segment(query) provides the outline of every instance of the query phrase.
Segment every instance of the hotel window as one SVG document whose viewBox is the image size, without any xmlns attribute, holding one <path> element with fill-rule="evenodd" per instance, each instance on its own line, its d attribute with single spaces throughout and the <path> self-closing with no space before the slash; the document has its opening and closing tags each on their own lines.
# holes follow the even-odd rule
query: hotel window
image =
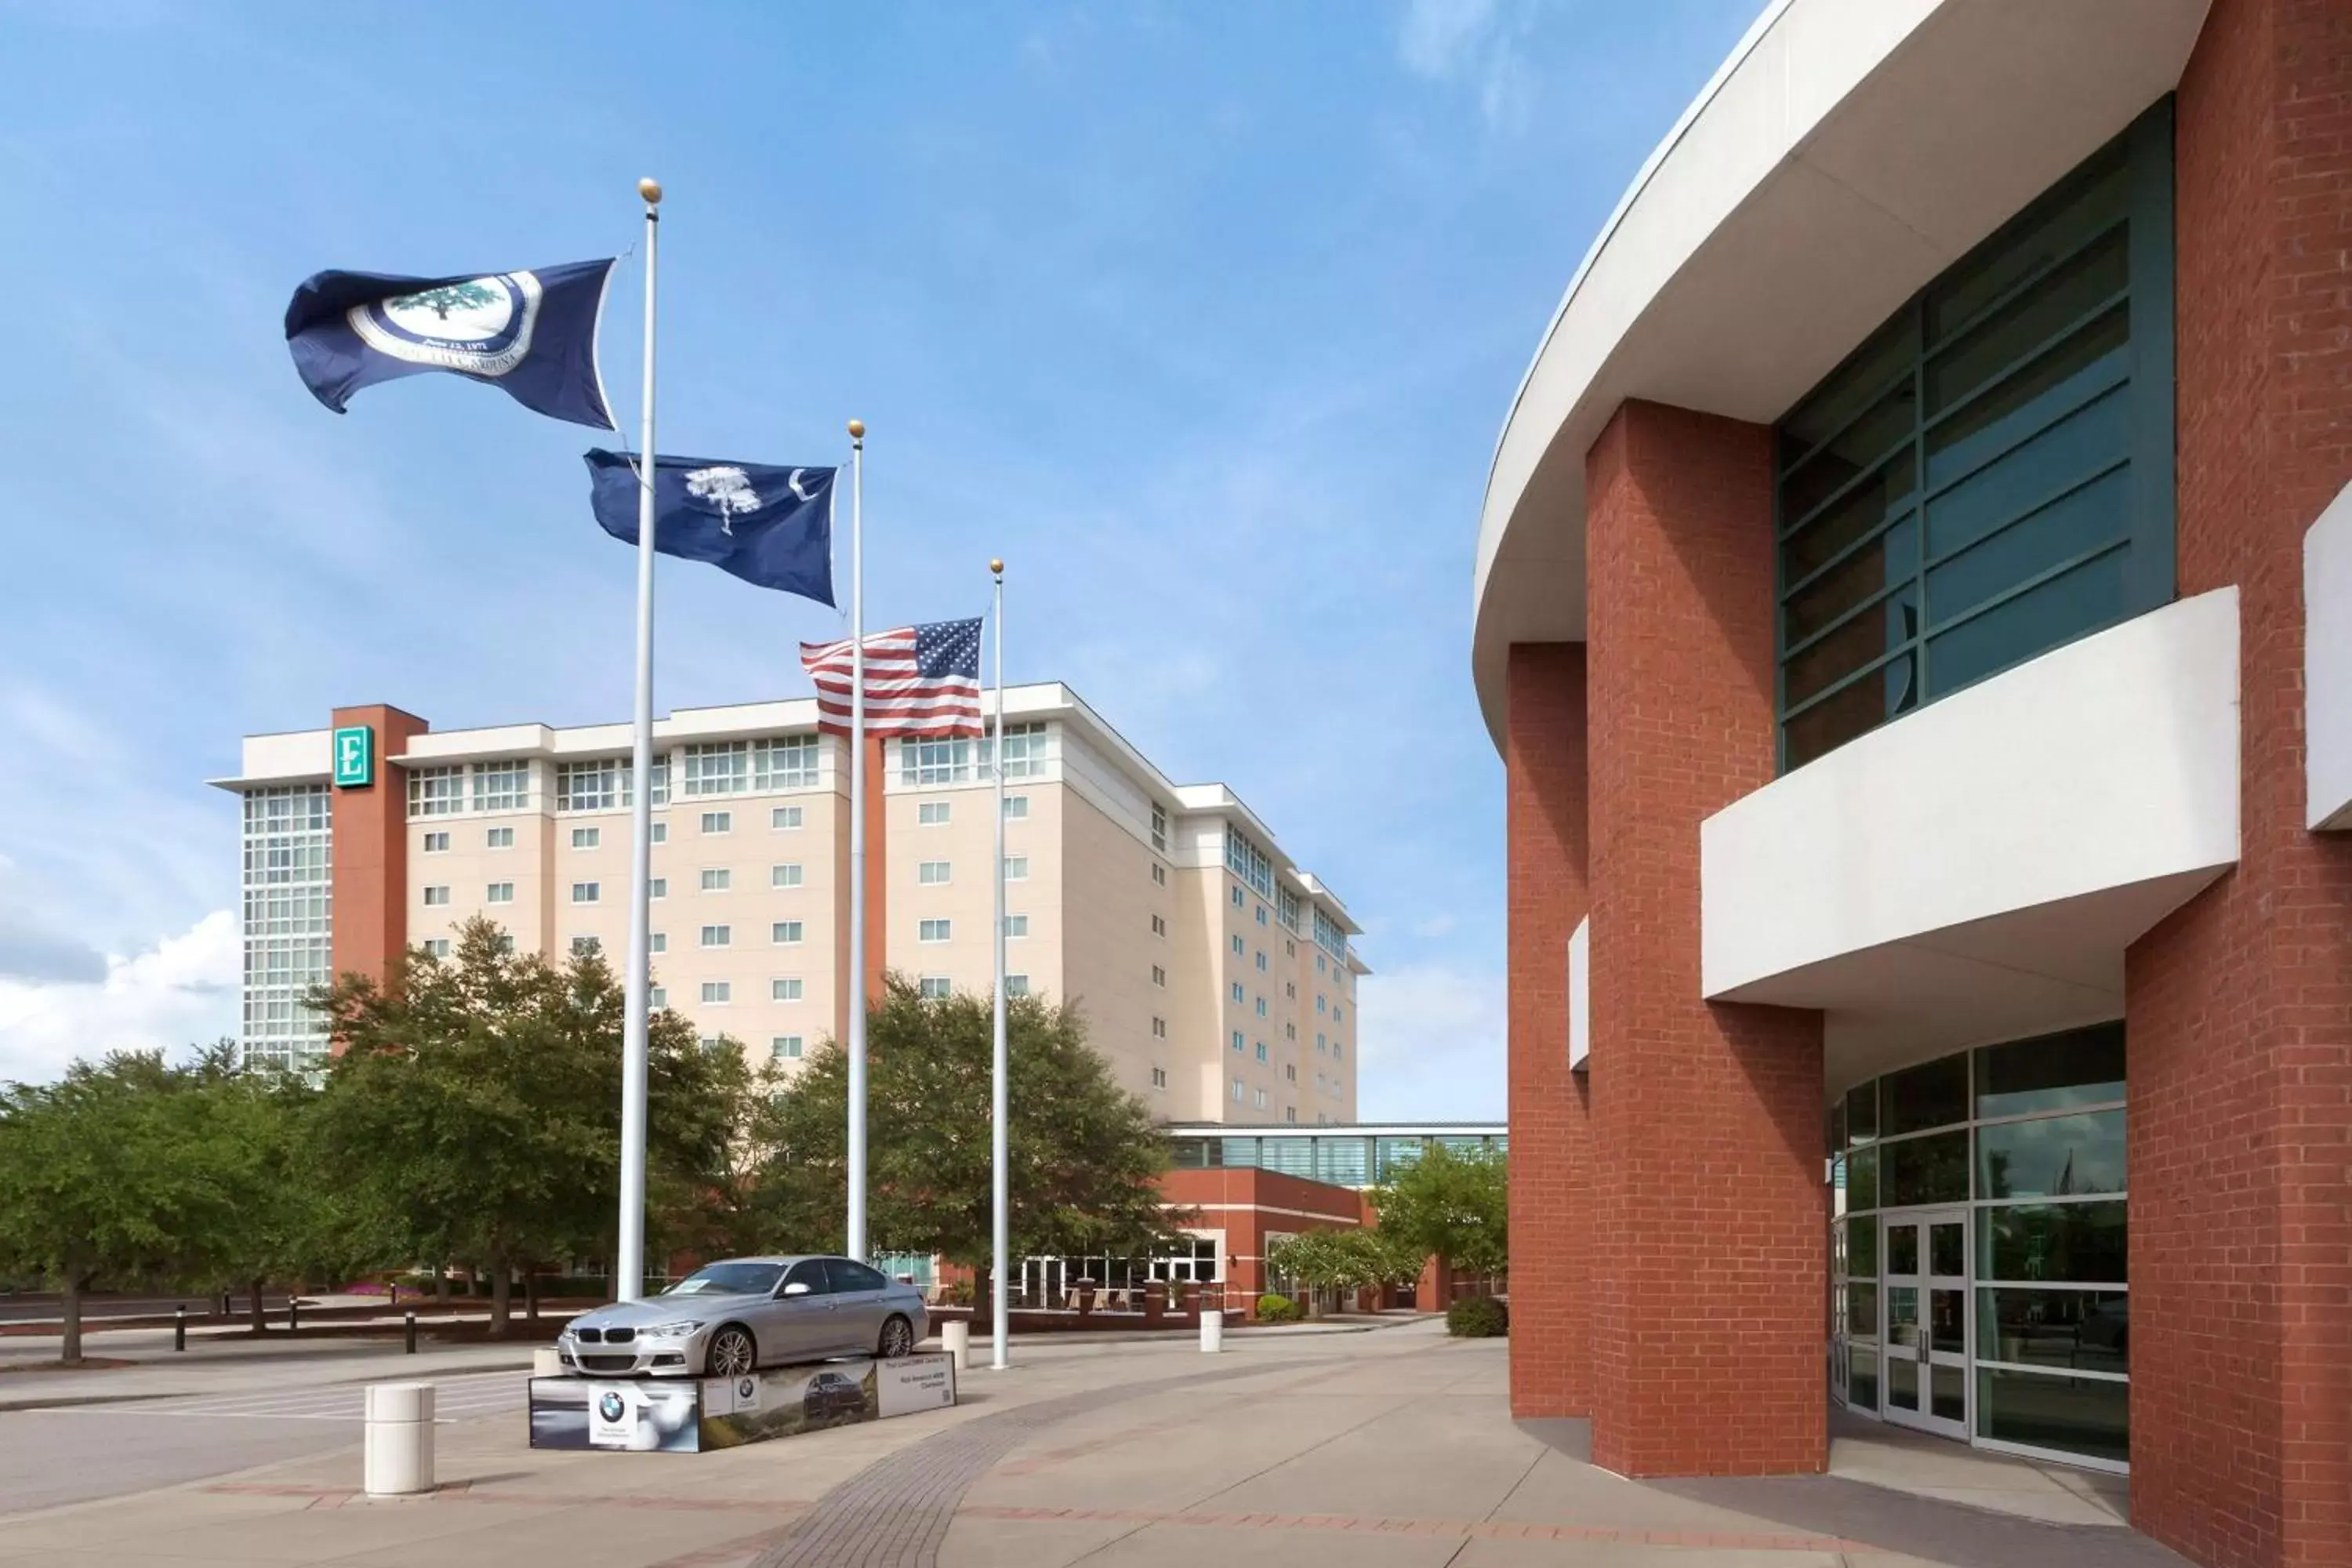
<svg viewBox="0 0 2352 1568">
<path fill-rule="evenodd" d="M 948 825 L 951 819 L 951 801 L 924 801 L 918 804 L 918 825 L 926 826 Z"/>
<path fill-rule="evenodd" d="M 1297 1037 L 1297 1026 L 1295 1023 L 1286 1022 L 1285 1030 L 1286 1038 L 1295 1042 Z"/>
<path fill-rule="evenodd" d="M 1256 1059 L 1261 1062 L 1265 1062 L 1270 1058 L 1266 1044 L 1263 1041 L 1256 1041 L 1255 1045 L 1255 1052 Z"/>
<path fill-rule="evenodd" d="M 730 890 L 731 885 L 731 869 L 723 868 L 709 868 L 701 870 L 699 878 L 700 890 L 706 892 Z"/>
<path fill-rule="evenodd" d="M 1164 887 L 1166 883 L 1166 867 L 1160 863 L 1153 862 L 1150 868 L 1150 874 L 1155 884 Z"/>
<path fill-rule="evenodd" d="M 1297 995 L 1296 982 L 1286 981 L 1286 999 L 1295 1000 Z"/>
<path fill-rule="evenodd" d="M 648 936 L 649 952 L 655 954 L 667 953 L 667 932 L 649 932 Z"/>
<path fill-rule="evenodd" d="M 1157 914 L 1150 916 L 1152 933 L 1157 936 L 1165 938 L 1167 931 L 1165 918 Z"/>
<path fill-rule="evenodd" d="M 1344 1009 L 1335 1004 L 1332 1009 L 1331 1017 L 1335 1026 L 1344 1021 Z"/>
<path fill-rule="evenodd" d="M 724 981 L 704 981 L 700 986 L 700 1001 L 705 1005 L 729 1005 L 731 1000 L 731 983 Z"/>
<path fill-rule="evenodd" d="M 1297 950 L 1295 941 L 1286 939 L 1285 944 L 1286 957 L 1295 957 Z"/>
<path fill-rule="evenodd" d="M 516 950 L 515 940 L 512 934 L 501 932 L 496 939 L 496 950 L 504 954 L 512 954 Z"/>
<path fill-rule="evenodd" d="M 1343 1055 L 1342 1043 L 1335 1041 L 1332 1045 L 1331 1053 L 1335 1059 Z"/>
<path fill-rule="evenodd" d="M 1150 841 L 1153 850 L 1164 853 L 1167 847 L 1167 816 L 1163 808 L 1156 804 L 1150 809 Z"/>
<path fill-rule="evenodd" d="M 1027 938 L 1029 931 L 1029 918 L 1027 914 L 1007 915 L 1005 921 L 1005 934 L 1008 940 L 1020 940 Z"/>
<path fill-rule="evenodd" d="M 1003 775 L 1006 779 L 1042 776 L 1045 771 L 1047 726 L 1043 722 L 1006 724 L 1003 728 Z M 982 762 L 985 766 L 989 757 L 989 742 L 982 742 Z"/>
<path fill-rule="evenodd" d="M 1255 999 L 1255 1011 L 1257 1016 L 1262 1018 L 1268 1016 L 1268 1006 L 1266 998 L 1261 995 Z"/>
<path fill-rule="evenodd" d="M 600 883 L 593 881 L 572 883 L 571 890 L 571 901 L 575 904 L 592 904 L 600 901 Z"/>
<path fill-rule="evenodd" d="M 778 945 L 793 945 L 803 942 L 803 924 L 799 921 L 774 921 L 772 927 L 772 943 Z"/>
<path fill-rule="evenodd" d="M 1156 986 L 1164 988 L 1167 983 L 1167 974 L 1164 966 L 1153 965 L 1150 970 L 1152 984 Z"/>
<path fill-rule="evenodd" d="M 1327 998 L 1319 993 L 1316 999 L 1316 1010 L 1318 1015 L 1325 1015 L 1328 1011 Z"/>
<path fill-rule="evenodd" d="M 1297 1120 L 1296 1107 L 1286 1106 L 1284 1112 L 1284 1116 L 1286 1123 L 1296 1123 Z"/>
<path fill-rule="evenodd" d="M 1262 973 L 1266 972 L 1268 968 L 1268 960 L 1265 952 L 1259 951 L 1255 955 L 1255 968 Z"/>
<path fill-rule="evenodd" d="M 926 943 L 946 942 L 951 939 L 951 921 L 947 919 L 928 919 L 919 921 L 919 942 Z"/>
<path fill-rule="evenodd" d="M 1327 963 L 1325 957 L 1318 952 L 1316 956 L 1316 967 L 1318 973 L 1325 973 L 1327 969 Z"/>
<path fill-rule="evenodd" d="M 950 978 L 945 976 L 923 976 L 919 979 L 919 995 L 924 999 L 940 1000 L 947 999 L 951 995 L 951 983 Z"/>
<path fill-rule="evenodd" d="M 1229 937 L 1230 947 L 1233 953 L 1237 956 L 1243 955 L 1245 951 L 1245 945 L 1242 937 L 1237 934 L 1234 934 Z"/>
<path fill-rule="evenodd" d="M 425 853 L 436 853 L 447 852 L 451 837 L 446 830 L 425 833 L 422 847 Z"/>
<path fill-rule="evenodd" d="M 1163 1090 L 1168 1087 L 1168 1077 L 1165 1069 L 1156 1066 L 1150 1068 L 1150 1082 L 1153 1089 Z"/>
<path fill-rule="evenodd" d="M 712 811 L 700 814 L 699 831 L 706 835 L 724 835 L 731 832 L 731 811 Z"/>
<path fill-rule="evenodd" d="M 428 939 L 420 944 L 427 953 L 436 959 L 446 959 L 450 955 L 451 944 L 447 938 Z"/>
<path fill-rule="evenodd" d="M 1268 925 L 1268 910 L 1265 905 L 1261 904 L 1255 907 L 1255 918 L 1257 924 L 1264 926 Z"/>
<path fill-rule="evenodd" d="M 1313 914 L 1314 937 L 1317 942 L 1330 953 L 1332 969 L 1336 972 L 1343 969 L 1346 951 L 1346 933 L 1339 924 L 1318 908 Z M 1318 973 L 1323 967 L 1318 960 Z"/>
<path fill-rule="evenodd" d="M 1301 901 L 1297 892 L 1286 886 L 1278 889 L 1278 921 L 1286 929 L 1294 932 L 1301 930 Z"/>
<path fill-rule="evenodd" d="M 1318 1031 L 1316 1037 L 1316 1048 L 1319 1055 L 1328 1051 L 1327 1034 Z"/>
<path fill-rule="evenodd" d="M 1231 1099 L 1235 1103 L 1242 1103 L 1245 1096 L 1245 1086 L 1242 1079 L 1237 1078 L 1231 1080 Z"/>
<path fill-rule="evenodd" d="M 1024 856 L 1008 856 L 1004 861 L 1004 875 L 1007 881 L 1019 881 L 1027 879 L 1029 865 L 1028 858 Z"/>
<path fill-rule="evenodd" d="M 752 788 L 761 791 L 809 787 L 818 783 L 819 741 L 815 734 L 766 739 L 752 742 Z"/>
<path fill-rule="evenodd" d="M 598 952 L 601 948 L 600 938 L 587 935 L 576 935 L 571 939 L 570 951 L 574 956 L 583 956 Z"/>
<path fill-rule="evenodd" d="M 803 868 L 801 863 L 782 863 L 772 866 L 772 889 L 797 889 L 803 886 Z"/>
<path fill-rule="evenodd" d="M 772 1037 L 772 1058 L 777 1059 L 800 1059 L 803 1053 L 803 1037 L 795 1034 Z"/>
<path fill-rule="evenodd" d="M 688 745 L 684 750 L 684 793 L 688 798 L 744 793 L 751 784 L 751 742 L 740 741 Z"/>
<path fill-rule="evenodd" d="M 2166 100 L 1929 285 L 1775 426 L 1780 766 L 1793 769 L 1904 712 L 2169 601 L 2175 594 L 2171 103 Z"/>
<path fill-rule="evenodd" d="M 778 978 L 772 980 L 772 1002 L 796 1003 L 803 1000 L 803 983 L 802 979 L 796 978 Z"/>
<path fill-rule="evenodd" d="M 667 878 L 651 878 L 649 883 L 649 898 L 656 900 L 665 899 L 667 895 Z"/>
<path fill-rule="evenodd" d="M 412 817 L 455 814 L 463 808 L 464 772 L 462 766 L 446 765 L 407 769 L 408 813 Z"/>
<path fill-rule="evenodd" d="M 476 763 L 473 770 L 472 802 L 474 810 L 483 812 L 524 810 L 529 806 L 529 763 L 520 760 Z"/>
<path fill-rule="evenodd" d="M 650 1010 L 661 1010 L 667 1008 L 667 992 L 665 987 L 652 986 L 648 993 L 648 1006 Z"/>
<path fill-rule="evenodd" d="M 601 842 L 601 829 L 596 827 L 576 827 L 571 830 L 571 846 L 574 850 L 598 848 Z"/>
<path fill-rule="evenodd" d="M 1004 802 L 1004 816 L 1009 820 L 1027 819 L 1029 813 L 1029 797 L 1024 795 L 1006 796 Z"/>
<path fill-rule="evenodd" d="M 1229 869 L 1263 898 L 1272 898 L 1274 894 L 1272 862 L 1266 854 L 1244 835 L 1228 826 L 1225 831 L 1226 863 Z M 1235 900 L 1237 907 L 1241 901 L 1237 897 Z"/>
<path fill-rule="evenodd" d="M 969 782 L 972 778 L 971 742 L 965 739 L 904 741 L 898 742 L 903 785 L 925 785 Z"/>
<path fill-rule="evenodd" d="M 1005 991 L 1008 998 L 1026 997 L 1030 992 L 1028 976 L 1024 974 L 1007 974 L 1005 981 Z"/>
<path fill-rule="evenodd" d="M 626 764 L 621 760 L 609 758 L 592 761 L 560 763 L 557 768 L 557 810 L 562 812 L 613 809 L 625 803 Z"/>
<path fill-rule="evenodd" d="M 1268 1097 L 1265 1089 L 1260 1089 L 1253 1091 L 1253 1109 L 1263 1110 L 1266 1109 L 1268 1102 Z"/>
<path fill-rule="evenodd" d="M 485 837 L 486 847 L 492 849 L 512 848 L 514 841 L 514 830 L 510 826 L 487 828 Z"/>
<path fill-rule="evenodd" d="M 771 813 L 771 826 L 773 830 L 790 830 L 801 828 L 803 825 L 803 807 L 796 805 L 772 807 Z"/>
<path fill-rule="evenodd" d="M 510 903 L 513 900 L 513 885 L 510 881 L 488 884 L 485 892 L 485 902 L 494 904 Z"/>
<path fill-rule="evenodd" d="M 667 844 L 668 825 L 665 822 L 652 822 L 650 826 L 649 842 L 654 845 Z"/>
<path fill-rule="evenodd" d="M 1238 885 L 1230 889 L 1231 901 L 1234 908 L 1240 908 L 1244 906 L 1245 900 L 1244 890 Z"/>
<path fill-rule="evenodd" d="M 1231 1048 L 1237 1053 L 1244 1053 L 1246 1049 L 1245 1037 L 1242 1031 L 1236 1030 L 1231 1034 Z"/>
<path fill-rule="evenodd" d="M 1167 1023 L 1164 1017 L 1155 1016 L 1151 1020 L 1151 1032 L 1154 1037 L 1164 1039 L 1168 1037 Z"/>
<path fill-rule="evenodd" d="M 1286 1081 L 1297 1082 L 1297 1075 L 1296 1064 L 1286 1064 L 1285 1072 Z"/>
<path fill-rule="evenodd" d="M 950 878 L 950 863 L 943 860 L 919 862 L 919 886 L 938 886 L 949 884 Z"/>
<path fill-rule="evenodd" d="M 1244 989 L 1242 984 L 1237 981 L 1230 984 L 1230 1000 L 1235 1005 L 1241 1005 L 1245 999 Z"/>
<path fill-rule="evenodd" d="M 699 933 L 699 945 L 704 948 L 720 948 L 731 945 L 731 927 L 723 923 L 701 926 Z"/>
</svg>

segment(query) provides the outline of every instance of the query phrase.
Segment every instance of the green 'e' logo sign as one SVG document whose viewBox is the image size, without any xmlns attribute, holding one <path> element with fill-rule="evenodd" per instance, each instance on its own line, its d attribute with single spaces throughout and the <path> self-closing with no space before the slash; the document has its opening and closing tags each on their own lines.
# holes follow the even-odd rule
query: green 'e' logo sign
<svg viewBox="0 0 2352 1568">
<path fill-rule="evenodd" d="M 333 783 L 339 788 L 366 787 L 372 784 L 373 761 L 373 730 L 365 725 L 337 729 L 332 737 L 334 772 Z"/>
</svg>

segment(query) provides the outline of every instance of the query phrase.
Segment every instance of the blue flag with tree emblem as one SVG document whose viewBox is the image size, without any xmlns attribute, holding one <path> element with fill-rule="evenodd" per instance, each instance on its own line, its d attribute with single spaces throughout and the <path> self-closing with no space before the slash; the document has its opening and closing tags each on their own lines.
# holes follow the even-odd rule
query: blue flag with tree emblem
<svg viewBox="0 0 2352 1568">
<path fill-rule="evenodd" d="M 598 322 L 613 258 L 520 271 L 431 279 L 333 270 L 318 273 L 299 286 L 286 313 L 285 331 L 298 373 L 320 403 L 341 414 L 352 392 L 380 382 L 435 371 L 450 372 L 500 387 L 526 406 L 550 416 L 602 428 L 614 428 L 595 357 Z"/>
<path fill-rule="evenodd" d="M 655 547 L 658 552 L 711 563 L 750 583 L 794 594 L 833 607 L 830 546 L 832 495 L 837 470 L 830 468 L 793 468 L 661 456 L 655 467 Z M 638 541 L 639 488 L 637 459 L 631 455 L 594 449 L 584 455 L 592 478 L 592 502 L 598 522 L 609 534 L 632 545 Z"/>
</svg>

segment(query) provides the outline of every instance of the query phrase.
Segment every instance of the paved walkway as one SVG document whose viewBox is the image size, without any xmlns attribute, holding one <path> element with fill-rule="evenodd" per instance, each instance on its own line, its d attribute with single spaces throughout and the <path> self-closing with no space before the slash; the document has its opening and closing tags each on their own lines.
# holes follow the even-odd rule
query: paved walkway
<svg viewBox="0 0 2352 1568">
<path fill-rule="evenodd" d="M 1683 1568 L 1948 1567 L 2177 1568 L 2181 1561 L 2118 1525 L 2042 1523 L 1835 1476 L 1775 1480 L 1639 1484 L 1594 1469 L 1579 1458 L 1577 1423 L 1512 1424 L 1504 1411 L 1504 1345 L 1446 1341 L 1433 1324 L 1360 1334 L 1244 1341 L 1214 1360 L 1181 1345 L 1027 1346 L 1013 1373 L 968 1372 L 959 1408 L 698 1456 L 533 1453 L 510 1413 L 443 1427 L 438 1443 L 444 1489 L 427 1499 L 373 1502 L 354 1495 L 358 1455 L 337 1423 L 308 1424 L 330 1439 L 316 1455 L 240 1476 L 91 1505 L 0 1519 L 0 1568 L 94 1568 L 99 1563 L 410 1565 L 420 1560 L 502 1560 L 606 1568 L 768 1568 L 819 1563 L 853 1568 L 1136 1568 L 1276 1555 L 1293 1568 L 1505 1568 L 1522 1563 Z"/>
</svg>

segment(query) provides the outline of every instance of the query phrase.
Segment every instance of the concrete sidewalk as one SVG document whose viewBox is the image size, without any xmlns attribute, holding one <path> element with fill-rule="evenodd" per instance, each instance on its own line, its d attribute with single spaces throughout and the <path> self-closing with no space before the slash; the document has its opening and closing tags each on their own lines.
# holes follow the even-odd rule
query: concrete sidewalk
<svg viewBox="0 0 2352 1568">
<path fill-rule="evenodd" d="M 1633 1483 L 1581 1462 L 1575 1423 L 1514 1425 L 1505 1410 L 1505 1345 L 1447 1340 L 1434 1323 L 1358 1334 L 1251 1338 L 1212 1359 L 1188 1345 L 1023 1343 L 1011 1373 L 967 1372 L 959 1408 L 698 1456 L 534 1453 L 513 1415 L 441 1428 L 439 1493 L 378 1503 L 355 1495 L 359 1453 L 348 1444 L 257 1471 L 132 1498 L 0 1519 L 0 1568 L 95 1568 L 96 1563 L 406 1565 L 424 1556 L 563 1563 L 580 1568 L 764 1568 L 826 1564 L 1136 1568 L 1262 1554 L 1297 1566 L 1500 1568 L 1524 1563 L 1706 1568 L 1946 1564 L 1952 1568 L 2176 1568 L 2181 1561 L 2118 1525 L 2044 1523 L 1832 1476 L 1743 1482 Z"/>
</svg>

